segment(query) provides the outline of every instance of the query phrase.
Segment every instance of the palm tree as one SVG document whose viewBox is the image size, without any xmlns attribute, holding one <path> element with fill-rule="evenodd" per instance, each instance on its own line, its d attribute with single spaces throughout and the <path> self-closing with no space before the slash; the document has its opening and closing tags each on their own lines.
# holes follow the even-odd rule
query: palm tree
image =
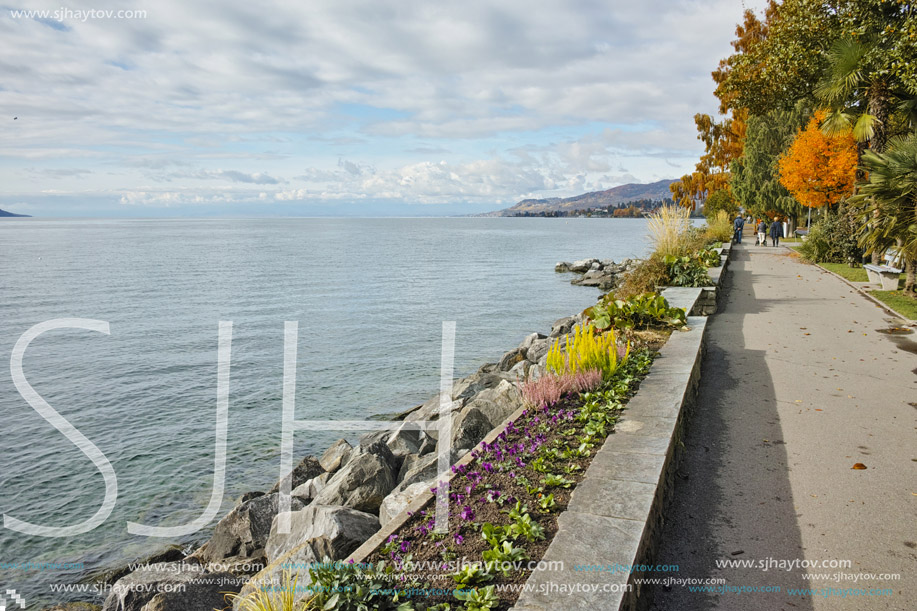
<svg viewBox="0 0 917 611">
<path fill-rule="evenodd" d="M 886 146 L 888 121 L 893 100 L 903 92 L 895 91 L 885 71 L 874 65 L 874 58 L 879 50 L 875 45 L 850 38 L 836 40 L 828 52 L 828 64 L 825 74 L 815 90 L 816 97 L 828 106 L 830 111 L 822 125 L 823 132 L 830 136 L 852 131 L 857 142 L 868 143 L 870 150 L 882 153 Z"/>
<path fill-rule="evenodd" d="M 868 252 L 879 252 L 896 245 L 904 260 L 906 273 L 905 292 L 914 293 L 917 279 L 917 133 L 907 137 L 892 139 L 886 152 L 881 154 L 868 149 L 862 156 L 863 169 L 868 172 L 868 179 L 860 185 L 859 193 L 848 201 L 859 206 L 862 220 L 867 221 L 860 242 Z"/>
</svg>

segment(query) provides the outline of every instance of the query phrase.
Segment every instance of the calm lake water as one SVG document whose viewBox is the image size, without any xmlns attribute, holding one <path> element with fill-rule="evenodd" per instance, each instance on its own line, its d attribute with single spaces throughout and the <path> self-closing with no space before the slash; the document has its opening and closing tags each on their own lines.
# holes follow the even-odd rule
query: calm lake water
<svg viewBox="0 0 917 611">
<path fill-rule="evenodd" d="M 218 321 L 233 321 L 233 334 L 226 493 L 218 520 L 243 492 L 269 488 L 279 475 L 284 321 L 299 321 L 296 409 L 298 419 L 364 419 L 370 415 L 400 411 L 425 401 L 438 390 L 441 321 L 457 321 L 455 376 L 465 375 L 498 358 L 533 331 L 548 332 L 552 321 L 590 306 L 598 291 L 569 285 L 570 275 L 553 273 L 554 262 L 592 257 L 620 260 L 647 252 L 645 221 L 636 219 L 455 218 L 449 219 L 104 220 L 3 219 L 0 223 L 0 356 L 7 362 L 19 337 L 35 324 L 56 318 L 86 318 L 109 322 L 111 335 L 77 329 L 51 331 L 35 339 L 25 355 L 24 372 L 34 389 L 104 453 L 116 471 L 119 489 L 116 508 L 103 525 L 81 536 L 54 539 L 28 536 L 0 527 L 0 585 L 23 592 L 29 601 L 100 600 L 95 594 L 52 594 L 50 584 L 75 583 L 89 571 L 142 557 L 174 541 L 128 535 L 126 521 L 165 526 L 185 524 L 201 514 L 209 499 L 213 479 Z M 7 365 L 0 372 L 0 419 L 5 442 L 0 464 L 0 513 L 49 527 L 76 524 L 93 515 L 105 496 L 103 478 L 87 457 L 32 409 L 15 389 Z M 342 434 L 297 432 L 295 457 L 319 452 Z M 83 569 L 51 570 L 13 566 L 23 563 L 82 563 Z M 189 545 L 210 536 L 206 530 L 180 542 Z"/>
</svg>

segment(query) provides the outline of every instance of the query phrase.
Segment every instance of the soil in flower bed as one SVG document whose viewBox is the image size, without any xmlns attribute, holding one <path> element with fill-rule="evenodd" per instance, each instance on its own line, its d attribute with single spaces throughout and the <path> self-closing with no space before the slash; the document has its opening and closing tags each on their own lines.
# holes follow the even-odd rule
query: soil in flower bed
<svg viewBox="0 0 917 611">
<path fill-rule="evenodd" d="M 468 465 L 452 469 L 456 472 L 449 485 L 449 534 L 433 534 L 435 507 L 433 498 L 378 550 L 368 558 L 368 562 L 384 561 L 397 567 L 409 559 L 417 572 L 400 571 L 414 587 L 450 590 L 458 587 L 450 576 L 465 564 L 482 563 L 482 553 L 492 548 L 481 534 L 482 525 L 508 526 L 514 522 L 507 513 L 521 501 L 532 520 L 543 529 L 544 538 L 531 541 L 520 535 L 512 545 L 525 550 L 526 558 L 518 571 L 514 568 L 505 574 L 493 568 L 494 580 L 468 587 L 525 583 L 531 572 L 527 567 L 540 561 L 557 531 L 557 518 L 567 507 L 573 490 L 582 479 L 597 450 L 601 448 L 625 402 L 636 392 L 639 382 L 647 374 L 653 355 L 646 349 L 635 351 L 605 388 L 613 387 L 599 402 L 608 421 L 604 433 L 594 434 L 587 456 L 545 457 L 541 462 L 546 472 L 536 471 L 537 458 L 554 448 L 561 452 L 566 448 L 579 449 L 588 423 L 577 418 L 587 402 L 582 395 L 570 394 L 554 405 L 528 409 L 491 444 L 476 448 L 473 459 Z M 412 597 L 411 602 L 419 608 L 445 602 L 460 610 L 464 605 L 450 595 Z M 508 609 L 518 599 L 516 592 L 499 592 L 500 604 L 493 609 Z M 554 486 L 543 481 L 548 473 L 565 479 Z M 542 509 L 540 501 L 552 493 L 554 504 Z M 594 391 L 593 398 L 604 391 Z"/>
</svg>

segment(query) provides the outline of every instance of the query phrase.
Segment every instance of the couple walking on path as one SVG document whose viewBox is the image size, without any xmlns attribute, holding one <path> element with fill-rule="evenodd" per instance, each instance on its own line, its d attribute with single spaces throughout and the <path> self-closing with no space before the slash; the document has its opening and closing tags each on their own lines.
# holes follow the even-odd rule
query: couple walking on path
<svg viewBox="0 0 917 611">
<path fill-rule="evenodd" d="M 779 238 L 784 237 L 783 224 L 776 219 L 771 225 L 769 233 L 773 247 L 779 246 Z M 737 215 L 734 221 L 734 242 L 741 245 L 745 221 L 741 215 Z M 767 225 L 762 218 L 756 227 L 757 239 L 756 245 L 762 245 L 766 246 L 766 239 Z"/>
<path fill-rule="evenodd" d="M 779 241 L 781 237 L 784 237 L 783 228 L 783 224 L 776 220 L 772 223 L 769 232 L 767 230 L 767 223 L 761 218 L 756 228 L 758 238 L 756 244 L 764 246 L 767 246 L 767 235 L 770 235 L 773 247 L 779 246 Z"/>
</svg>

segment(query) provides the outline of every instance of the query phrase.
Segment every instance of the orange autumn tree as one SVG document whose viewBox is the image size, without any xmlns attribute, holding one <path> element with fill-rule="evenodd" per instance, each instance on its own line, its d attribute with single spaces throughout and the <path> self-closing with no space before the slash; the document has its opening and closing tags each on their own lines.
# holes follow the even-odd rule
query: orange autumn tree
<svg viewBox="0 0 917 611">
<path fill-rule="evenodd" d="M 823 111 L 817 111 L 804 130 L 800 130 L 787 152 L 779 161 L 780 183 L 804 206 L 815 208 L 836 204 L 852 193 L 856 177 L 857 157 L 857 146 L 852 132 L 827 137 L 818 127 L 827 114 Z"/>
</svg>

